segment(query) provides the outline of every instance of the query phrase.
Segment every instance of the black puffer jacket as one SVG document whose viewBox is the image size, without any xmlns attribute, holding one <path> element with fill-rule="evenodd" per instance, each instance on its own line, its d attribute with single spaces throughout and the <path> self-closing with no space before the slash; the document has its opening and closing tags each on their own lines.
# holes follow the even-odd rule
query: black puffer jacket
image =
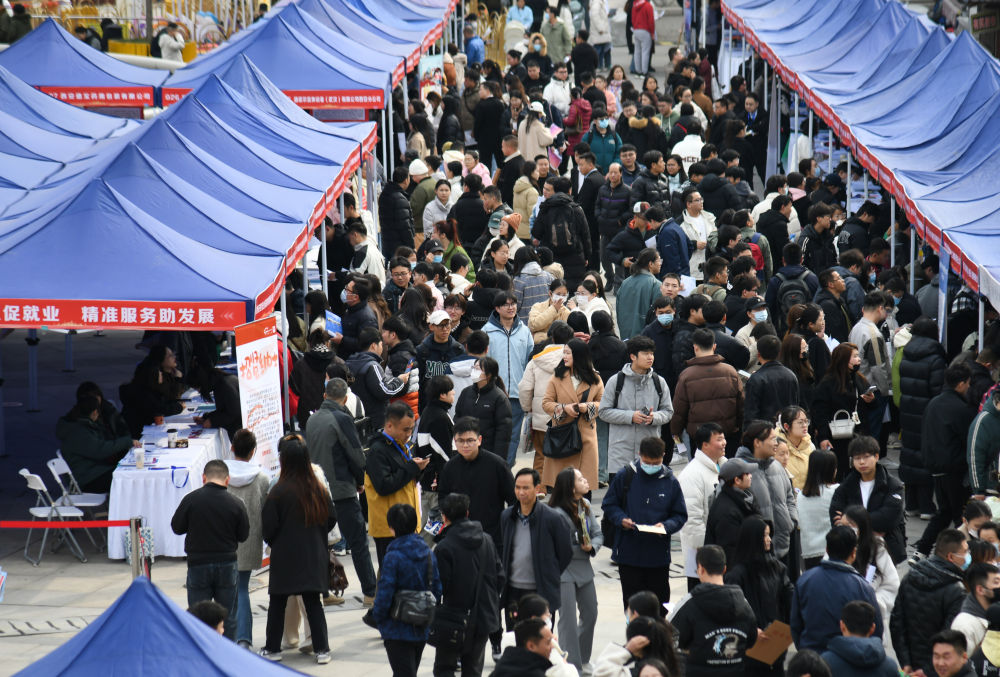
<svg viewBox="0 0 1000 677">
<path fill-rule="evenodd" d="M 632 184 L 630 190 L 630 199 L 629 204 L 630 208 L 637 203 L 645 202 L 652 206 L 660 206 L 669 212 L 671 193 L 664 173 L 654 176 L 648 168 L 642 171 Z"/>
<path fill-rule="evenodd" d="M 933 474 L 946 474 L 963 477 L 969 472 L 966 459 L 967 443 L 971 423 L 975 415 L 975 410 L 971 408 L 965 398 L 950 388 L 945 388 L 941 393 L 930 401 L 924 417 L 922 431 L 922 452 L 924 467 Z"/>
<path fill-rule="evenodd" d="M 723 548 L 726 554 L 727 561 L 734 561 L 734 556 L 741 525 L 748 516 L 759 513 L 754 502 L 752 494 L 748 491 L 737 489 L 733 486 L 723 486 L 711 505 L 706 521 L 705 545 L 718 545 Z"/>
<path fill-rule="evenodd" d="M 772 269 L 776 271 L 784 265 L 782 254 L 783 248 L 789 242 L 787 229 L 789 220 L 779 212 L 773 209 L 769 209 L 762 213 L 756 225 L 756 230 L 768 240 L 773 267 Z"/>
<path fill-rule="evenodd" d="M 670 617 L 670 621 L 676 629 L 679 647 L 688 653 L 686 676 L 693 677 L 744 674 L 744 655 L 746 650 L 756 642 L 758 626 L 753 611 L 739 587 L 735 585 L 702 584 L 698 586 L 681 601 Z"/>
<path fill-rule="evenodd" d="M 727 209 L 739 210 L 744 208 L 743 201 L 740 196 L 726 179 L 713 174 L 706 174 L 698 186 L 698 190 L 703 199 L 703 208 L 717 217 Z"/>
<path fill-rule="evenodd" d="M 471 416 L 479 420 L 482 437 L 481 447 L 495 453 L 503 458 L 509 446 L 512 433 L 512 412 L 509 399 L 505 393 L 493 383 L 488 383 L 481 389 L 475 384 L 468 386 L 459 394 L 454 417 Z"/>
<path fill-rule="evenodd" d="M 789 622 L 792 596 L 794 588 L 788 577 L 786 566 L 781 562 L 774 559 L 772 570 L 754 568 L 742 563 L 736 563 L 726 571 L 725 582 L 739 587 L 753 610 L 758 628 L 765 628 L 773 621 Z"/>
<path fill-rule="evenodd" d="M 342 324 L 343 338 L 337 349 L 338 356 L 346 360 L 354 353 L 364 350 L 369 346 L 361 346 L 358 340 L 361 330 L 369 327 L 378 328 L 379 324 L 374 311 L 368 302 L 360 302 L 353 306 L 347 306 L 342 318 Z"/>
<path fill-rule="evenodd" d="M 391 257 L 393 252 L 400 246 L 414 247 L 414 224 L 409 199 L 402 187 L 397 184 L 390 182 L 384 188 L 378 202 L 379 218 L 382 237 L 382 251 Z"/>
<path fill-rule="evenodd" d="M 458 226 L 458 233 L 460 241 L 464 243 L 474 243 L 483 233 L 487 227 L 489 216 L 484 208 L 480 193 L 478 192 L 465 191 L 458 198 L 448 215 L 449 219 L 456 219 Z"/>
<path fill-rule="evenodd" d="M 468 635 L 480 637 L 499 629 L 499 596 L 504 584 L 503 570 L 493 540 L 485 533 L 479 522 L 463 518 L 444 529 L 437 538 L 438 544 L 434 550 L 442 583 L 442 605 L 456 609 L 471 610 Z"/>
<path fill-rule="evenodd" d="M 598 331 L 593 333 L 589 341 L 588 346 L 594 366 L 600 374 L 603 383 L 607 383 L 610 377 L 621 370 L 624 365 L 630 361 L 626 345 L 613 331 L 602 332 Z"/>
<path fill-rule="evenodd" d="M 893 562 L 898 564 L 906 558 L 906 545 L 903 494 L 903 484 L 880 464 L 876 467 L 875 484 L 868 501 L 867 508 L 871 521 L 873 531 L 884 534 L 886 548 Z M 849 506 L 863 505 L 860 486 L 861 476 L 853 470 L 848 473 L 835 491 L 829 507 L 831 523 L 837 513 L 843 514 Z"/>
<path fill-rule="evenodd" d="M 595 208 L 595 214 L 600 235 L 608 238 L 613 237 L 625 227 L 628 218 L 631 192 L 629 187 L 622 182 L 617 187 L 613 187 L 609 181 L 599 187 Z"/>
<path fill-rule="evenodd" d="M 676 380 L 687 365 L 687 360 L 694 358 L 693 339 L 693 334 L 699 327 L 687 321 L 676 318 L 672 325 L 673 329 L 673 372 L 676 386 Z"/>
<path fill-rule="evenodd" d="M 899 366 L 900 380 L 900 418 L 902 450 L 900 460 L 902 464 L 922 468 L 922 428 L 925 411 L 931 399 L 942 391 L 944 384 L 944 373 L 947 366 L 945 351 L 939 342 L 931 338 L 920 336 L 913 336 L 903 349 L 903 355 Z"/>
<path fill-rule="evenodd" d="M 586 262 L 591 252 L 590 229 L 584 212 L 572 199 L 568 194 L 556 193 L 541 204 L 538 215 L 531 230 L 532 237 L 538 240 L 540 244 L 549 248 L 564 267 L 565 277 L 569 287 L 574 289 L 586 272 Z M 553 241 L 553 235 L 561 240 L 558 228 L 563 223 L 567 224 L 570 232 L 570 240 L 568 244 L 560 244 Z"/>
<path fill-rule="evenodd" d="M 801 401 L 798 378 L 792 371 L 774 359 L 761 366 L 759 370 L 752 375 L 745 385 L 744 424 L 748 424 L 752 421 L 758 419 L 770 421 L 774 420 L 775 414 L 790 405 L 796 405 Z"/>
<path fill-rule="evenodd" d="M 931 662 L 931 637 L 943 628 L 948 628 L 960 611 L 965 595 L 961 570 L 951 563 L 933 554 L 930 558 L 917 562 L 902 579 L 890 620 L 890 627 L 893 645 L 900 666 L 929 666 Z"/>
<path fill-rule="evenodd" d="M 469 325 L 472 330 L 480 330 L 486 323 L 493 312 L 495 299 L 500 290 L 492 287 L 477 287 L 473 288 L 472 295 L 468 302 L 465 316 L 469 321 Z"/>
<path fill-rule="evenodd" d="M 646 247 L 645 242 L 645 235 L 642 231 L 631 228 L 624 228 L 617 233 L 608 244 L 606 248 L 609 259 L 619 265 L 623 265 L 624 258 L 636 258 L 641 251 Z"/>
</svg>

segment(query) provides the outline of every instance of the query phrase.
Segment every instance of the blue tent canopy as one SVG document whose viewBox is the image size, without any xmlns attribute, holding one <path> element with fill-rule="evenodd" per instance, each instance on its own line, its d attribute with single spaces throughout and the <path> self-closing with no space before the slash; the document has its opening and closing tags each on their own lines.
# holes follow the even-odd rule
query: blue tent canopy
<svg viewBox="0 0 1000 677">
<path fill-rule="evenodd" d="M 71 639 L 48 655 L 18 673 L 16 677 L 79 677 L 97 675 L 157 675 L 168 677 L 197 674 L 207 677 L 231 676 L 280 677 L 299 673 L 264 659 L 226 639 L 172 601 L 144 577 L 140 577 L 101 615 Z"/>
<path fill-rule="evenodd" d="M 0 65 L 25 82 L 70 103 L 86 106 L 140 106 L 153 104 L 153 90 L 164 82 L 168 72 L 143 68 L 123 62 L 94 49 L 68 33 L 51 17 L 0 54 Z"/>
<path fill-rule="evenodd" d="M 384 33 L 375 24 L 358 22 L 356 17 L 352 20 L 342 8 L 324 0 L 299 0 L 298 5 L 301 10 L 309 14 L 328 27 L 350 38 L 357 44 L 363 44 L 377 51 L 407 59 L 406 71 L 414 69 L 419 61 L 420 44 L 398 39 Z"/>
<path fill-rule="evenodd" d="M 368 23 L 377 24 L 384 33 L 393 37 L 422 44 L 428 32 L 422 28 L 408 25 L 405 21 L 394 16 L 391 13 L 377 16 L 369 11 L 364 5 L 357 0 L 330 0 L 331 4 L 344 6 L 353 16 L 358 17 Z"/>
</svg>

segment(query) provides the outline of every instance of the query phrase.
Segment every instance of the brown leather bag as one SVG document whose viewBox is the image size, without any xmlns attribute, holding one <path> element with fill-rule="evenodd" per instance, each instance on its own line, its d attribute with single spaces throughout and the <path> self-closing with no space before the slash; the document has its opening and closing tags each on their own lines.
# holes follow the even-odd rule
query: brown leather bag
<svg viewBox="0 0 1000 677">
<path fill-rule="evenodd" d="M 349 584 L 345 569 L 332 550 L 329 551 L 328 582 L 328 587 L 329 591 L 337 596 L 342 596 Z"/>
</svg>

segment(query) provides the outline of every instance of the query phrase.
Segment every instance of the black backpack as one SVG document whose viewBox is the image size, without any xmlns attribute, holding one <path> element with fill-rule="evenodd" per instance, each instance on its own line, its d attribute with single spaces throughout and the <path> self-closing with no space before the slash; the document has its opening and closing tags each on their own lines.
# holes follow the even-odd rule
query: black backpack
<svg viewBox="0 0 1000 677">
<path fill-rule="evenodd" d="M 618 372 L 619 377 L 616 382 L 612 406 L 612 408 L 618 408 L 619 398 L 625 382 L 624 371 Z M 651 373 L 655 390 L 657 395 L 658 401 L 662 396 L 663 391 L 660 382 L 661 377 L 655 373 Z"/>
<path fill-rule="evenodd" d="M 552 251 L 556 255 L 571 255 L 576 253 L 578 245 L 576 235 L 573 228 L 573 220 L 575 216 L 575 211 L 571 206 L 569 209 L 557 209 L 548 228 L 548 233 Z"/>
<path fill-rule="evenodd" d="M 602 514 L 600 525 L 604 540 L 604 543 L 609 545 L 613 550 L 615 543 L 616 533 L 620 526 L 612 523 L 608 516 L 607 511 Z M 627 507 L 627 497 L 632 481 L 637 473 L 633 463 L 629 463 L 622 472 L 625 473 L 624 484 L 621 499 L 620 506 Z"/>
<path fill-rule="evenodd" d="M 159 38 L 167 32 L 168 28 L 163 28 L 154 35 L 154 36 L 150 41 L 150 56 L 156 58 L 162 58 L 162 52 L 159 43 Z"/>
<path fill-rule="evenodd" d="M 776 296 L 780 313 L 779 321 L 785 322 L 792 307 L 798 304 L 805 304 L 810 302 L 810 291 L 806 280 L 811 271 L 805 270 L 797 276 L 790 278 L 780 271 L 775 275 L 780 281 Z"/>
</svg>

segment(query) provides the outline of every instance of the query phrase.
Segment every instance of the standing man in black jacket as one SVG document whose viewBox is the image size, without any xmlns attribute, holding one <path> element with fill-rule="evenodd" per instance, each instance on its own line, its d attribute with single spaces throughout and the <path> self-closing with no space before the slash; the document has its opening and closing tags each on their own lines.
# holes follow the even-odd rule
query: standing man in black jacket
<svg viewBox="0 0 1000 677">
<path fill-rule="evenodd" d="M 185 535 L 185 550 L 188 560 L 186 584 L 189 608 L 203 600 L 214 600 L 227 610 L 224 635 L 234 642 L 236 637 L 237 582 L 238 578 L 236 550 L 238 545 L 249 537 L 249 521 L 244 502 L 228 493 L 229 469 L 224 461 L 213 459 L 206 463 L 202 477 L 203 486 L 186 495 L 179 504 L 171 520 L 171 528 L 175 534 Z"/>
<path fill-rule="evenodd" d="M 824 203 L 818 203 L 810 207 L 808 211 L 808 225 L 804 227 L 796 241 L 802 249 L 802 264 L 815 273 L 822 271 L 837 265 L 838 260 L 834 245 L 831 222 L 833 212 L 832 208 Z"/>
<path fill-rule="evenodd" d="M 493 540 L 485 533 L 480 523 L 470 519 L 470 497 L 460 493 L 450 493 L 440 504 L 445 527 L 437 537 L 438 544 L 434 550 L 442 583 L 442 606 L 468 614 L 464 645 L 459 653 L 440 648 L 435 652 L 434 674 L 439 676 L 454 675 L 460 659 L 463 675 L 478 675 L 482 673 L 487 640 L 490 634 L 500 630 L 499 613 L 499 594 L 503 587 L 503 573 Z"/>
<path fill-rule="evenodd" d="M 571 183 L 569 179 L 562 177 L 548 178 L 545 186 L 550 186 L 553 194 L 540 205 L 538 215 L 531 230 L 532 238 L 540 245 L 549 248 L 564 268 L 567 288 L 575 290 L 584 276 L 587 269 L 588 258 L 591 254 L 590 231 L 586 216 L 580 207 L 569 195 Z"/>
<path fill-rule="evenodd" d="M 820 288 L 813 301 L 823 309 L 825 317 L 825 326 L 826 334 L 842 343 L 847 341 L 853 323 L 845 301 L 846 283 L 840 272 L 833 268 L 827 268 L 820 272 L 818 278 Z"/>
<path fill-rule="evenodd" d="M 616 288 L 616 278 L 623 280 L 627 275 L 620 267 L 618 276 L 614 272 L 614 264 L 608 255 L 608 246 L 617 233 L 622 230 L 629 213 L 630 189 L 622 180 L 621 165 L 613 162 L 608 168 L 607 181 L 600 186 L 594 208 L 600 238 L 601 262 L 605 270 L 606 288 Z"/>
<path fill-rule="evenodd" d="M 505 109 L 501 96 L 500 85 L 494 81 L 488 80 L 479 86 L 479 100 L 473 111 L 473 135 L 477 142 L 481 161 L 488 167 L 495 168 L 503 164 L 504 158 L 501 149 L 501 140 L 503 135 L 502 120 Z"/>
<path fill-rule="evenodd" d="M 967 487 L 968 467 L 966 459 L 967 436 L 976 411 L 968 405 L 966 397 L 970 384 L 971 372 L 966 364 L 958 363 L 948 367 L 944 372 L 945 386 L 941 393 L 931 399 L 924 413 L 921 438 L 924 467 L 933 478 L 937 511 L 927 525 L 922 536 L 916 545 L 916 551 L 925 556 L 929 554 L 934 541 L 942 530 L 951 527 L 956 527 L 961 523 L 963 509 L 971 494 L 971 490 Z"/>
<path fill-rule="evenodd" d="M 601 259 L 598 221 L 595 209 L 599 192 L 605 181 L 604 177 L 597 169 L 596 164 L 597 160 L 594 152 L 589 151 L 576 155 L 576 164 L 580 174 L 584 177 L 581 186 L 576 192 L 575 199 L 585 214 L 589 230 L 591 248 L 588 254 L 588 261 L 593 265 L 597 265 Z M 612 271 L 608 270 L 605 271 L 606 276 Z"/>
<path fill-rule="evenodd" d="M 474 243 L 486 230 L 490 215 L 484 208 L 481 193 L 483 186 L 482 178 L 476 174 L 470 173 L 462 178 L 463 191 L 448 214 L 448 219 L 455 219 L 458 224 L 458 233 L 460 241 L 468 246 Z M 472 262 L 478 268 L 479 260 Z"/>
<path fill-rule="evenodd" d="M 781 343 L 777 336 L 769 335 L 761 337 L 756 343 L 758 356 L 761 367 L 751 375 L 745 386 L 744 413 L 744 426 L 755 420 L 773 421 L 777 412 L 789 406 L 800 404 L 800 393 L 798 379 L 794 373 L 778 361 Z"/>
<path fill-rule="evenodd" d="M 391 257 L 397 248 L 401 246 L 414 247 L 414 223 L 409 198 L 406 192 L 410 182 L 408 166 L 397 166 L 394 170 L 392 176 L 392 182 L 386 185 L 379 197 L 378 206 L 381 236 L 382 237 L 381 248 L 386 255 Z"/>
<path fill-rule="evenodd" d="M 494 184 L 500 189 L 502 202 L 508 205 L 514 205 L 514 185 L 521 175 L 525 160 L 521 155 L 519 151 L 518 139 L 516 134 L 508 134 L 502 138 L 501 149 L 503 159 L 495 172 Z"/>
<path fill-rule="evenodd" d="M 650 207 L 657 206 L 663 208 L 665 212 L 670 212 L 671 202 L 671 196 L 669 186 L 665 176 L 666 164 L 662 153 L 657 150 L 649 150 L 644 154 L 642 161 L 646 167 L 632 183 L 630 187 L 630 209 L 638 202 L 645 203 Z"/>
<path fill-rule="evenodd" d="M 330 339 L 337 345 L 337 353 L 340 358 L 346 360 L 354 353 L 367 348 L 368 344 L 363 343 L 360 339 L 361 331 L 366 328 L 373 328 L 378 329 L 378 321 L 374 312 L 368 302 L 371 295 L 371 286 L 367 279 L 357 275 L 345 286 L 340 299 L 345 302 L 346 308 L 342 321 L 342 333 L 334 333 Z"/>
</svg>

